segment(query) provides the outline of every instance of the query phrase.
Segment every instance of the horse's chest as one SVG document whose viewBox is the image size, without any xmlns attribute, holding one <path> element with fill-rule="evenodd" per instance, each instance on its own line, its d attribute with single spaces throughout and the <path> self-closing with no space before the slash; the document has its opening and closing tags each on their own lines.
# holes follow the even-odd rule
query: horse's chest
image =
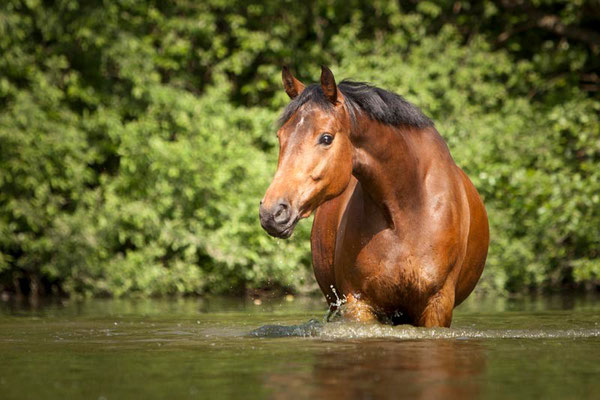
<svg viewBox="0 0 600 400">
<path fill-rule="evenodd" d="M 421 266 L 428 261 L 416 256 L 414 244 L 410 238 L 402 238 L 388 227 L 384 220 L 377 220 L 381 217 L 373 213 L 370 220 L 365 220 L 361 214 L 355 213 L 353 219 L 349 212 L 348 218 L 343 225 L 338 238 L 334 260 L 336 286 L 341 293 L 365 299 L 379 308 L 391 309 L 409 301 L 425 291 L 431 284 L 431 278 Z"/>
</svg>

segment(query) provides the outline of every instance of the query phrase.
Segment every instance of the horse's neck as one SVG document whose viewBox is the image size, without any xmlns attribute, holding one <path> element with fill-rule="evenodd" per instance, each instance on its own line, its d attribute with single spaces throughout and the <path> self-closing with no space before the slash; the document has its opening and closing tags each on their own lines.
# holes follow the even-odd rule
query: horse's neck
<svg viewBox="0 0 600 400">
<path fill-rule="evenodd" d="M 371 122 L 362 126 L 359 134 L 353 138 L 354 147 L 353 173 L 370 199 L 381 208 L 392 227 L 398 225 L 398 219 L 404 217 L 417 209 L 421 203 L 420 199 L 422 195 L 423 185 L 421 177 L 423 169 L 415 142 L 411 138 L 414 133 L 378 123 Z"/>
</svg>

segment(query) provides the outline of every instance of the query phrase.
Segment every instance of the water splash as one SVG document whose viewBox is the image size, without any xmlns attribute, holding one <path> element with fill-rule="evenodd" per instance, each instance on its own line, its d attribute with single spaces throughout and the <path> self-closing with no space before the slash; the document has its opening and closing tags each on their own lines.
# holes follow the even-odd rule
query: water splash
<svg viewBox="0 0 600 400">
<path fill-rule="evenodd" d="M 336 297 L 336 301 L 330 304 L 328 312 L 325 317 L 325 321 L 328 322 L 336 319 L 341 317 L 341 308 L 347 301 L 346 295 L 344 293 L 342 298 L 340 298 L 334 286 L 330 285 L 331 290 Z"/>
<path fill-rule="evenodd" d="M 315 319 L 312 319 L 303 324 L 286 326 L 276 325 L 265 325 L 250 332 L 247 336 L 258 337 L 271 337 L 269 338 L 297 336 L 298 337 L 318 337 L 323 327 L 323 323 Z"/>
<path fill-rule="evenodd" d="M 431 339 L 557 339 L 580 338 L 593 338 L 600 337 L 600 329 L 587 329 L 583 328 L 558 330 L 524 329 L 482 330 L 467 328 L 419 328 L 408 325 L 393 326 L 378 324 L 369 324 L 341 321 L 322 323 L 314 318 L 303 324 L 287 326 L 275 325 L 267 325 L 250 332 L 248 336 L 269 338 L 286 337 L 310 337 L 329 340 L 340 339 L 385 339 L 408 340 Z"/>
</svg>

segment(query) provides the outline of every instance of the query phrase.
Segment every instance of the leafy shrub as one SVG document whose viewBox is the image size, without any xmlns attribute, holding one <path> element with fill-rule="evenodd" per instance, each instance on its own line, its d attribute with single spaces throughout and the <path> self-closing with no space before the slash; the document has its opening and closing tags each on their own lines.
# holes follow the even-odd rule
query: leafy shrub
<svg viewBox="0 0 600 400">
<path fill-rule="evenodd" d="M 337 76 L 363 80 L 401 93 L 433 117 L 459 165 L 465 169 L 484 198 L 490 216 L 492 240 L 487 266 L 480 289 L 506 292 L 546 286 L 557 287 L 580 283 L 592 287 L 600 278 L 600 171 L 600 101 L 578 84 L 595 59 L 583 40 L 566 49 L 564 39 L 548 38 L 547 31 L 531 32 L 520 42 L 518 30 L 498 48 L 493 37 L 520 22 L 487 1 L 484 8 L 468 7 L 466 2 L 428 1 L 399 8 L 395 2 L 319 1 L 310 3 L 269 1 L 140 2 L 10 1 L 0 7 L 0 186 L 0 283 L 5 290 L 94 295 L 236 293 L 252 288 L 283 287 L 293 291 L 315 289 L 310 270 L 309 221 L 301 223 L 291 242 L 270 239 L 260 228 L 257 215 L 259 201 L 275 170 L 277 151 L 274 123 L 287 98 L 280 88 L 280 64 L 291 64 L 305 82 L 318 78 L 319 63 L 329 63 Z M 578 8 L 564 7 L 561 16 L 585 29 L 589 21 Z M 553 12 L 563 3 L 546 2 L 533 11 Z"/>
</svg>

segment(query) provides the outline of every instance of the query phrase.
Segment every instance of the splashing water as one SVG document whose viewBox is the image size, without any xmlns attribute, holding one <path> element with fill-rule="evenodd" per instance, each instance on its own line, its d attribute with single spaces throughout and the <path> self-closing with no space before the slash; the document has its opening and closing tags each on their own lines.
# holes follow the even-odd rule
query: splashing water
<svg viewBox="0 0 600 400">
<path fill-rule="evenodd" d="M 342 298 L 340 298 L 334 286 L 330 285 L 332 291 L 336 298 L 336 300 L 334 303 L 330 304 L 328 312 L 325 318 L 325 321 L 328 322 L 342 316 L 341 315 L 341 308 L 347 301 L 345 293 Z"/>
<path fill-rule="evenodd" d="M 315 319 L 302 324 L 286 326 L 278 325 L 266 325 L 250 332 L 248 336 L 273 338 L 278 337 L 310 337 L 324 339 L 390 339 L 407 340 L 430 339 L 548 339 L 571 338 L 591 338 L 600 337 L 600 329 L 567 329 L 559 330 L 519 329 L 485 330 L 466 328 L 420 328 L 407 325 L 392 326 L 376 323 L 370 324 L 342 321 L 329 322 L 323 323 Z"/>
<path fill-rule="evenodd" d="M 424 328 L 407 325 L 391 326 L 393 324 L 352 322 L 344 319 L 345 309 L 348 305 L 346 296 L 339 297 L 333 285 L 332 291 L 336 297 L 336 302 L 331 305 L 327 313 L 322 320 L 312 319 L 304 323 L 293 325 L 265 325 L 250 332 L 247 336 L 272 338 L 285 337 L 309 337 L 329 340 L 338 339 L 384 339 L 407 340 L 432 339 L 548 339 L 573 338 L 593 338 L 600 337 L 600 327 L 596 324 L 595 328 L 547 329 L 488 329 L 466 328 Z"/>
</svg>

